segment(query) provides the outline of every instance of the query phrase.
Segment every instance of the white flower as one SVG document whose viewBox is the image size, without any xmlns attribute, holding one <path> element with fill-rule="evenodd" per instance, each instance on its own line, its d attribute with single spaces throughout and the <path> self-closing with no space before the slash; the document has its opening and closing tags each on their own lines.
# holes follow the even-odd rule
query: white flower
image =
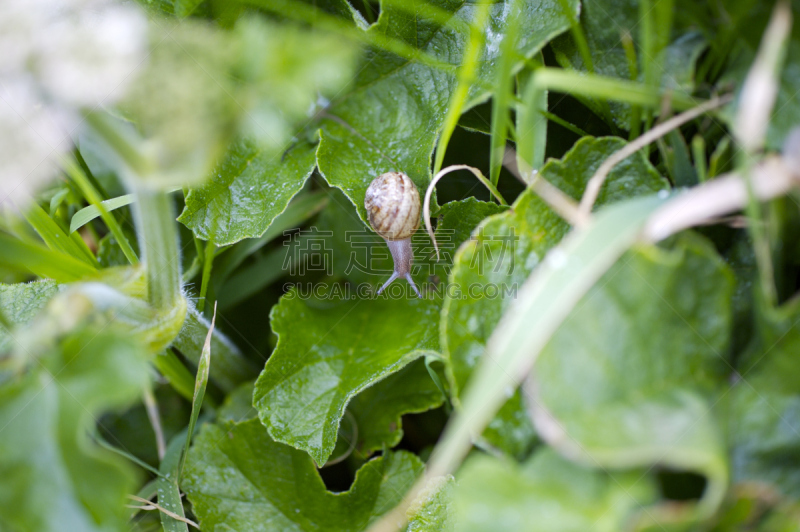
<svg viewBox="0 0 800 532">
<path fill-rule="evenodd" d="M 114 103 L 122 97 L 129 82 L 134 79 L 144 58 L 147 26 L 145 16 L 134 5 L 122 5 L 111 0 L 0 0 L 0 207 L 28 196 L 57 173 L 59 160 L 72 148 L 70 136 L 76 134 L 81 109 Z"/>
<path fill-rule="evenodd" d="M 57 108 L 46 106 L 32 96 L 36 92 L 31 87 L 32 83 L 19 82 L 12 85 L 0 85 L 0 206 L 7 207 L 27 201 L 36 189 L 53 177 L 57 170 L 58 159 L 66 154 L 71 147 L 69 135 L 70 125 L 74 120 Z"/>
</svg>

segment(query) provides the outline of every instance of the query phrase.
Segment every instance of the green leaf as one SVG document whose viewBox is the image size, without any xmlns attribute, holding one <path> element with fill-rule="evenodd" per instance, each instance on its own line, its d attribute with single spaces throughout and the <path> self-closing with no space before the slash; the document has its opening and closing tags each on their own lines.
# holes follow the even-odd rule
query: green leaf
<svg viewBox="0 0 800 532">
<path fill-rule="evenodd" d="M 456 87 L 456 73 L 408 61 L 390 53 L 378 50 L 369 50 L 350 91 L 334 100 L 324 116 L 317 159 L 320 170 L 330 184 L 343 190 L 357 208 L 360 218 L 366 223 L 366 215 L 363 204 L 366 189 L 374 177 L 391 170 L 405 172 L 423 192 L 430 180 L 430 165 L 433 148 L 444 122 L 447 106 Z M 368 32 L 398 39 L 453 65 L 459 65 L 469 36 L 468 23 L 473 20 L 478 4 L 439 0 L 433 5 L 453 15 L 446 27 L 419 16 L 414 11 L 384 4 L 378 22 L 369 28 Z M 518 23 L 520 38 L 515 50 L 520 57 L 512 70 L 518 70 L 523 56 L 530 57 L 537 52 L 554 36 L 569 27 L 558 0 L 538 0 L 526 3 Z M 505 0 L 491 5 L 485 44 L 479 55 L 480 60 L 466 109 L 489 97 L 500 50 L 497 39 L 503 32 L 510 14 L 511 0 Z"/>
<path fill-rule="evenodd" d="M 279 338 L 278 343 L 256 383 L 253 404 L 272 438 L 308 452 L 317 464 L 325 464 L 335 446 L 339 424 L 348 403 L 356 394 L 399 370 L 417 358 L 436 351 L 438 344 L 436 331 L 429 327 L 439 312 L 438 301 L 412 298 L 392 300 L 385 298 L 365 300 L 324 301 L 300 299 L 296 290 L 292 290 L 271 310 L 270 317 L 273 331 Z"/>
<path fill-rule="evenodd" d="M 645 246 L 626 255 L 609 270 L 573 310 L 539 356 L 531 376 L 531 403 L 538 434 L 561 452 L 588 465 L 614 468 L 648 466 L 657 463 L 706 475 L 709 483 L 698 510 L 706 517 L 717 508 L 727 487 L 728 469 L 722 436 L 711 414 L 712 399 L 731 367 L 725 358 L 731 330 L 731 301 L 734 277 L 708 242 L 688 232 L 666 249 Z"/>
<path fill-rule="evenodd" d="M 453 498 L 459 532 L 488 532 L 498 530 L 513 532 L 609 531 L 614 532 L 627 529 L 634 514 L 654 502 L 658 489 L 648 476 L 643 478 L 641 472 L 610 474 L 604 471 L 587 469 L 567 461 L 550 449 L 543 449 L 522 464 L 487 456 L 476 456 L 465 464 L 459 475 Z"/>
<path fill-rule="evenodd" d="M 227 421 L 240 422 L 256 418 L 258 414 L 256 410 L 252 405 L 253 392 L 255 382 L 253 381 L 241 385 L 229 393 L 225 401 L 218 411 L 217 416 L 217 421 Z"/>
<path fill-rule="evenodd" d="M 210 379 L 225 390 L 230 390 L 253 377 L 256 371 L 252 364 L 244 357 L 236 346 L 223 334 L 215 330 L 211 338 L 211 350 L 215 355 L 213 368 L 210 374 Z M 179 334 L 172 345 L 194 364 L 199 364 L 206 337 L 209 331 L 210 325 L 194 308 L 190 307 L 187 311 L 185 320 Z"/>
<path fill-rule="evenodd" d="M 407 488 L 423 469 L 423 463 L 415 456 L 406 452 L 389 453 L 368 462 L 358 471 L 351 490 L 341 493 L 328 493 L 312 461 L 306 454 L 272 440 L 257 419 L 237 424 L 228 422 L 203 427 L 190 452 L 185 478 L 182 485 L 204 530 L 229 529 L 262 532 L 277 530 L 289 532 L 326 531 L 356 532 L 364 529 L 376 517 L 386 512 L 399 502 Z"/>
<path fill-rule="evenodd" d="M 570 229 L 569 225 L 556 214 L 531 190 L 522 194 L 508 212 L 487 219 L 477 230 L 477 237 L 461 247 L 456 255 L 450 285 L 459 288 L 461 295 L 446 298 L 442 310 L 441 331 L 443 348 L 450 361 L 450 379 L 455 403 L 485 349 L 487 341 L 519 289 L 545 254 L 563 238 Z M 603 160 L 626 144 L 622 139 L 588 137 L 580 140 L 560 161 L 551 160 L 542 168 L 541 175 L 573 198 L 580 199 L 586 184 Z M 598 205 L 608 204 L 628 197 L 655 192 L 668 186 L 641 154 L 637 153 L 616 166 L 609 175 L 598 199 Z M 511 392 L 509 400 L 484 434 L 488 443 L 516 456 L 523 456 L 530 448 L 534 433 L 518 392 Z"/>
<path fill-rule="evenodd" d="M 757 339 L 743 356 L 743 362 L 727 397 L 729 418 L 728 427 L 731 452 L 732 476 L 735 481 L 757 481 L 767 483 L 787 496 L 800 499 L 800 470 L 785 466 L 800 459 L 800 385 L 796 379 L 800 366 L 797 354 L 800 347 L 800 301 L 796 299 L 779 308 L 762 310 L 759 314 Z"/>
<path fill-rule="evenodd" d="M 6 353 L 15 343 L 12 332 L 6 328 L 6 324 L 14 326 L 22 326 L 31 321 L 34 317 L 58 291 L 58 286 L 54 281 L 45 280 L 34 282 L 9 285 L 0 283 L 0 314 L 4 320 L 0 322 L 0 353 Z"/>
<path fill-rule="evenodd" d="M 639 41 L 639 29 L 642 22 L 638 0 L 584 0 L 581 4 L 580 22 L 590 51 L 595 74 L 629 80 L 633 77 L 621 38 L 622 31 L 629 33 L 638 47 L 642 47 Z M 654 72 L 656 79 L 660 81 L 660 86 L 691 94 L 694 87 L 694 75 L 695 65 L 706 44 L 705 39 L 698 33 L 686 28 L 675 28 L 673 38 L 664 51 L 660 72 Z M 561 65 L 586 70 L 579 51 L 571 35 L 565 35 L 553 40 L 552 45 Z M 610 107 L 614 121 L 621 127 L 627 129 L 632 127 L 630 105 L 611 102 Z M 643 65 L 647 60 L 652 61 L 656 58 L 643 57 L 645 53 L 641 48 L 638 54 L 639 64 L 637 70 L 639 81 L 643 81 L 644 72 Z"/>
<path fill-rule="evenodd" d="M 423 412 L 439 406 L 443 403 L 444 398 L 429 374 L 423 359 L 418 359 L 399 371 L 391 375 L 355 396 L 346 408 L 356 420 L 358 439 L 355 449 L 363 455 L 367 456 L 385 447 L 392 448 L 399 443 L 403 435 L 401 416 L 411 413 Z"/>
<path fill-rule="evenodd" d="M 83 330 L 67 337 L 60 347 L 41 359 L 42 363 L 19 379 L 0 388 L 0 475 L 0 529 L 43 532 L 70 530 L 93 531 L 122 530 L 125 526 L 126 494 L 135 492 L 135 475 L 124 459 L 93 444 L 86 432 L 93 432 L 96 418 L 106 409 L 123 407 L 137 398 L 148 381 L 148 367 L 145 354 L 140 347 L 109 331 Z"/>
<path fill-rule="evenodd" d="M 452 500 L 455 482 L 451 475 L 433 480 L 418 496 L 406 512 L 408 524 L 405 532 L 454 532 L 456 524 L 456 516 L 452 504 Z"/>
<path fill-rule="evenodd" d="M 214 242 L 218 246 L 231 244 L 246 238 L 260 237 L 269 227 L 275 218 L 285 210 L 292 197 L 299 192 L 315 167 L 315 146 L 304 142 L 290 148 L 284 156 L 266 149 L 251 141 L 241 140 L 233 144 L 221 162 L 213 171 L 211 180 L 204 186 L 191 189 L 186 197 L 186 207 L 178 219 L 193 231 L 200 238 Z"/>
</svg>

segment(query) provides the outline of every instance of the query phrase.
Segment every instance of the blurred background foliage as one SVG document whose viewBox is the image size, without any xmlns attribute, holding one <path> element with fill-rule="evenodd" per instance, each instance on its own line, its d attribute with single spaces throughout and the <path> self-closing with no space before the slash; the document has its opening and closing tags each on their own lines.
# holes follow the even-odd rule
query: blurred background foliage
<svg viewBox="0 0 800 532">
<path fill-rule="evenodd" d="M 602 160 L 671 117 L 723 94 L 734 101 L 674 129 L 613 168 L 596 203 L 600 209 L 634 198 L 702 185 L 780 153 L 796 161 L 798 147 L 787 140 L 800 121 L 800 25 L 794 25 L 766 59 L 762 52 L 777 12 L 800 15 L 800 4 L 738 0 L 503 0 L 495 2 L 371 0 L 69 0 L 8 0 L 0 10 L 0 351 L 0 531 L 186 530 L 197 521 L 203 530 L 365 530 L 402 501 L 461 404 L 494 331 L 515 298 L 443 293 L 442 288 L 523 284 L 572 226 L 533 190 L 527 168 L 577 202 Z M 549 342 L 525 387 L 506 386 L 503 405 L 475 438 L 463 469 L 429 484 L 405 514 L 408 531 L 493 530 L 800 530 L 800 359 L 796 358 L 800 210 L 795 190 L 737 216 L 628 251 L 573 310 Z M 456 163 L 475 167 L 492 181 L 510 206 L 499 205 L 469 172 L 454 173 L 437 185 L 431 212 L 444 253 L 436 262 L 430 238 L 420 230 L 414 238 L 416 284 L 429 287 L 425 299 L 302 297 L 304 285 L 343 291 L 381 284 L 392 268 L 385 244 L 365 224 L 363 194 L 372 178 L 391 169 L 407 172 L 423 194 L 437 170 Z M 752 150 L 738 121 L 747 74 L 769 62 L 776 95 L 762 143 Z M 296 249 L 323 249 L 331 267 L 308 269 Z M 502 254 L 502 240 L 517 237 L 512 253 Z"/>
</svg>

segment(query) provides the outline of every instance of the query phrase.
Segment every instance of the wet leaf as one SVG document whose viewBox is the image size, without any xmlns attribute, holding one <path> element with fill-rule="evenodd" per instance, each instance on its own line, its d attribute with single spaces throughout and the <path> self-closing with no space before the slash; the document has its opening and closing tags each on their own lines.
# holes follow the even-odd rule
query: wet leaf
<svg viewBox="0 0 800 532">
<path fill-rule="evenodd" d="M 358 471 L 352 487 L 342 494 L 327 491 L 311 459 L 304 453 L 270 439 L 264 427 L 256 419 L 246 422 L 204 426 L 191 449 L 182 486 L 188 497 L 203 529 L 210 530 L 223 527 L 257 532 L 279 530 L 288 532 L 335 531 L 350 532 L 363 530 L 373 519 L 389 510 L 398 503 L 406 489 L 421 471 L 424 464 L 415 456 L 406 452 L 389 453 L 368 462 Z"/>
<path fill-rule="evenodd" d="M 428 326 L 438 313 L 440 304 L 435 300 L 378 298 L 337 301 L 302 300 L 293 289 L 273 309 L 270 316 L 273 330 L 279 338 L 276 348 L 256 382 L 253 403 L 273 439 L 308 452 L 319 465 L 324 464 L 334 449 L 340 420 L 349 401 L 358 393 L 404 367 L 415 359 L 430 353 L 436 354 L 438 343 L 436 331 Z"/>
<path fill-rule="evenodd" d="M 443 306 L 441 327 L 445 353 L 449 356 L 452 370 L 450 378 L 456 399 L 465 386 L 495 327 L 519 288 L 547 252 L 562 239 L 571 227 L 531 191 L 526 191 L 517 200 L 510 211 L 487 219 L 477 230 L 477 236 L 458 250 L 450 283 L 461 292 L 457 297 L 447 297 Z M 589 137 L 580 140 L 561 161 L 551 160 L 541 169 L 543 177 L 577 200 L 581 195 L 586 184 L 602 161 L 625 144 L 623 140 L 611 137 L 597 139 Z M 509 400 L 484 434 L 488 443 L 515 456 L 524 456 L 534 442 L 534 433 L 518 392 L 508 390 Z M 598 198 L 598 206 L 626 198 L 656 192 L 668 185 L 639 153 L 624 161 L 611 172 Z"/>
<path fill-rule="evenodd" d="M 477 456 L 467 462 L 459 475 L 453 496 L 458 530 L 466 532 L 488 532 L 498 530 L 513 532 L 552 532 L 589 530 L 613 532 L 626 529 L 634 514 L 656 499 L 657 489 L 653 482 L 639 472 L 609 474 L 602 470 L 592 470 L 570 463 L 550 449 L 543 449 L 522 464 L 486 456 Z"/>
<path fill-rule="evenodd" d="M 433 148 L 443 122 L 450 97 L 456 86 L 455 70 L 444 70 L 408 61 L 385 51 L 369 50 L 349 91 L 333 99 L 322 124 L 321 141 L 317 156 L 319 168 L 329 183 L 343 190 L 357 208 L 360 218 L 366 223 L 363 201 L 367 187 L 376 176 L 391 170 L 406 172 L 423 193 L 430 179 L 430 165 Z M 569 27 L 558 0 L 540 0 L 525 3 L 523 12 L 512 15 L 511 0 L 492 3 L 486 44 L 480 54 L 478 77 L 470 95 L 471 106 L 487 98 L 491 93 L 496 61 L 500 52 L 498 40 L 510 15 L 520 17 L 517 51 L 521 56 L 530 57 L 537 52 L 553 37 Z M 476 4 L 441 0 L 434 5 L 452 15 L 447 27 L 386 3 L 378 21 L 366 31 L 401 40 L 453 66 L 459 65 L 468 36 L 467 24 L 475 17 Z M 569 1 L 570 6 L 577 10 L 577 2 Z M 518 61 L 514 71 L 522 64 Z"/>
<path fill-rule="evenodd" d="M 118 456 L 100 448 L 89 439 L 96 419 L 103 411 L 128 405 L 139 396 L 149 377 L 145 354 L 140 347 L 108 331 L 87 330 L 74 333 L 65 340 L 60 348 L 48 354 L 21 378 L 0 388 L 0 477 L 0 526 L 5 529 L 43 532 L 68 530 L 99 531 L 122 529 L 125 525 L 126 494 L 135 492 L 135 475 L 128 463 Z"/>
</svg>

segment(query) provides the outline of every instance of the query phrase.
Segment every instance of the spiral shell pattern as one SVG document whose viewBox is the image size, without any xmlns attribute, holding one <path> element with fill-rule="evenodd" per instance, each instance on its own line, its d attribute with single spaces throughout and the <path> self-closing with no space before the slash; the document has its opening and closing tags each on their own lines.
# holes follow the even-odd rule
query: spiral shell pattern
<svg viewBox="0 0 800 532">
<path fill-rule="evenodd" d="M 386 240 L 394 241 L 408 238 L 417 230 L 420 220 L 420 197 L 417 187 L 406 174 L 398 172 L 387 172 L 374 179 L 367 189 L 365 200 L 365 206 L 370 224 L 375 231 Z"/>
</svg>

